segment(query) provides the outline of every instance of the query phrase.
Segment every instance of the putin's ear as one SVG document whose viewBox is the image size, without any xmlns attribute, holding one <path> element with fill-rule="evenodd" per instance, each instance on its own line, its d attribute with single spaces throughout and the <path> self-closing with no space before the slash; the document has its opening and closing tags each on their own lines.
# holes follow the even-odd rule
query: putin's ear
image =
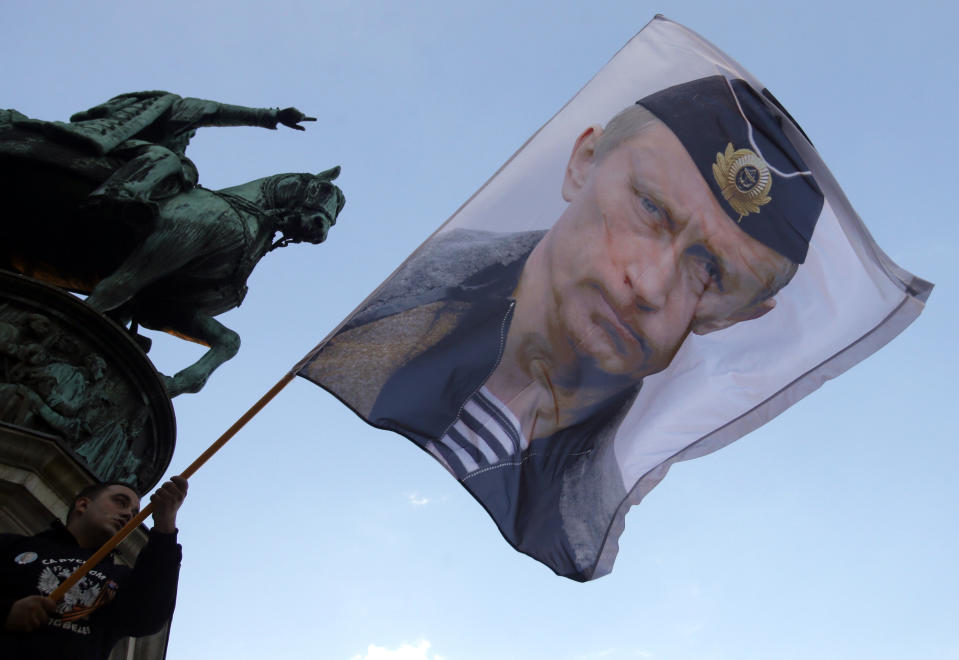
<svg viewBox="0 0 959 660">
<path fill-rule="evenodd" d="M 763 316 L 772 310 L 775 306 L 775 299 L 770 298 L 745 308 L 723 319 L 708 322 L 696 325 L 692 329 L 693 334 L 703 335 L 730 327 L 740 322 L 757 319 Z"/>
<path fill-rule="evenodd" d="M 565 173 L 562 189 L 562 195 L 565 201 L 571 202 L 585 183 L 595 162 L 595 152 L 598 141 L 604 130 L 599 126 L 595 125 L 586 129 L 576 140 Z"/>
</svg>

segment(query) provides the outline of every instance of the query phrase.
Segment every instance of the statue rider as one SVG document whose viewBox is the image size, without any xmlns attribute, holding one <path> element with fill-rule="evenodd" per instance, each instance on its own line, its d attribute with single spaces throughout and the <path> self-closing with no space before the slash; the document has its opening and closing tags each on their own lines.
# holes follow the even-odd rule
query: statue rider
<svg viewBox="0 0 959 660">
<path fill-rule="evenodd" d="M 198 128 L 206 126 L 257 126 L 275 130 L 278 123 L 297 130 L 305 130 L 300 122 L 316 120 L 293 108 L 251 108 L 194 98 L 186 98 L 164 91 L 147 91 L 122 94 L 90 109 L 74 114 L 68 122 L 43 122 L 43 131 L 52 138 L 73 143 L 97 155 L 118 158 L 122 163 L 90 196 L 86 206 L 118 205 L 125 211 L 124 216 L 145 213 L 149 219 L 156 216 L 157 202 L 197 186 L 197 168 L 185 155 L 186 147 Z"/>
</svg>

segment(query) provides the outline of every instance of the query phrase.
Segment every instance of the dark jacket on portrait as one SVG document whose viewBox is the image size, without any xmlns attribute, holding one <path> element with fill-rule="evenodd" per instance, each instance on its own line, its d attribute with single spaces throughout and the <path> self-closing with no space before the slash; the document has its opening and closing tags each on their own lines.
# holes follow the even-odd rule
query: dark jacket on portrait
<svg viewBox="0 0 959 660">
<path fill-rule="evenodd" d="M 400 433 L 422 447 L 443 436 L 457 418 L 463 405 L 485 382 L 499 363 L 514 304 L 513 295 L 528 255 L 545 234 L 545 230 L 508 234 L 456 229 L 430 240 L 398 270 L 300 372 L 330 391 L 372 425 Z M 610 449 L 616 429 L 639 390 L 638 386 L 610 400 L 589 419 L 546 438 L 534 439 L 522 456 L 467 474 L 461 481 L 490 514 L 509 543 L 551 567 L 556 573 L 578 580 L 590 579 L 614 512 L 626 495 Z"/>
</svg>

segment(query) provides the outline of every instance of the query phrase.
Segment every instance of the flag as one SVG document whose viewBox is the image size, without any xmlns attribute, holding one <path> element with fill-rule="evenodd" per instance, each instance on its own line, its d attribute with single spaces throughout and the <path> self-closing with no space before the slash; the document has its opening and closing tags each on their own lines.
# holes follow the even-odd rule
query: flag
<svg viewBox="0 0 959 660">
<path fill-rule="evenodd" d="M 295 369 L 298 374 L 327 389 L 371 425 L 405 435 L 447 469 L 485 508 L 510 544 L 568 578 L 585 581 L 611 572 L 627 511 L 663 479 L 672 463 L 708 454 L 743 436 L 883 346 L 918 316 L 933 286 L 898 267 L 876 245 L 798 124 L 760 82 L 727 56 L 687 28 L 657 16 Z"/>
</svg>

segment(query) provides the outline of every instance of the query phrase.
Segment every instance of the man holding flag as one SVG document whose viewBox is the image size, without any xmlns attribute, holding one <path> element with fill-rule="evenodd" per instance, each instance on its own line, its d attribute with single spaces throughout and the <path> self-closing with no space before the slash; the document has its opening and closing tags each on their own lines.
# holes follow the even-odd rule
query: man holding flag
<svg viewBox="0 0 959 660">
<path fill-rule="evenodd" d="M 108 557 L 89 572 L 57 603 L 48 595 L 139 512 L 139 495 L 124 483 L 95 484 L 81 491 L 72 502 L 65 525 L 56 522 L 47 530 L 34 536 L 1 535 L 0 545 L 0 656 L 7 658 L 104 660 L 121 637 L 149 635 L 158 631 L 173 614 L 182 548 L 176 541 L 176 517 L 187 491 L 187 480 L 175 476 L 151 496 L 154 525 L 133 569 L 121 566 Z"/>
</svg>

